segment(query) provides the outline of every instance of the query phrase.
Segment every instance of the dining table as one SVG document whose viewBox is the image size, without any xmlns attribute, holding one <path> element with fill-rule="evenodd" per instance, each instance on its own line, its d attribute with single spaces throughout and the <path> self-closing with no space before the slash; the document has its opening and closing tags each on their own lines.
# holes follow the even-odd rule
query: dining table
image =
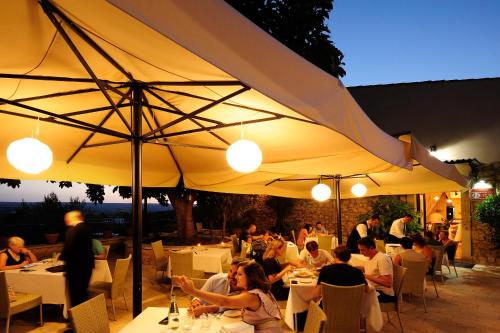
<svg viewBox="0 0 500 333">
<path fill-rule="evenodd" d="M 234 330 L 240 333 L 249 333 L 253 332 L 253 326 L 243 323 L 241 315 L 234 317 L 232 313 L 230 317 L 223 314 L 215 315 L 211 315 L 206 318 L 192 318 L 188 313 L 187 308 L 179 308 L 179 328 L 174 330 L 168 325 L 159 324 L 159 322 L 169 314 L 169 307 L 148 307 L 140 314 L 119 331 L 121 333 L 136 333 L 140 332 L 155 333 L 185 332 L 196 333 L 219 333 L 223 327 L 229 325 L 234 326 Z M 228 328 L 226 331 L 231 332 Z M 235 310 L 231 310 L 233 314 Z"/>
<path fill-rule="evenodd" d="M 296 315 L 307 310 L 309 306 L 310 301 L 313 300 L 314 293 L 318 280 L 317 276 L 312 272 L 309 274 L 304 274 L 305 270 L 300 268 L 300 270 L 292 271 L 284 281 L 290 288 L 290 290 L 285 311 L 285 322 L 292 330 L 296 331 L 295 322 L 296 324 Z M 373 287 L 369 287 L 364 294 L 361 312 L 361 314 L 366 320 L 368 332 L 379 332 L 383 326 L 383 320 L 382 315 L 377 297 L 377 293 Z M 361 265 L 367 261 L 360 258 L 359 257 Z"/>
<path fill-rule="evenodd" d="M 50 259 L 46 259 L 32 264 L 32 266 L 24 269 L 7 270 L 5 275 L 7 280 L 7 284 L 16 292 L 27 293 L 41 295 L 43 304 L 58 304 L 63 305 L 63 314 L 66 319 L 69 302 L 69 294 L 67 290 L 66 280 L 63 272 L 50 272 L 45 269 L 56 266 L 63 265 L 63 261 L 54 262 Z M 95 267 L 92 274 L 90 283 L 101 281 L 108 282 L 112 282 L 112 278 L 107 260 L 95 260 Z"/>
<path fill-rule="evenodd" d="M 232 260 L 231 248 L 227 247 L 212 247 L 195 246 L 183 249 L 181 251 L 193 251 L 193 270 L 203 271 L 209 273 L 223 273 L 223 265 L 230 264 Z M 171 263 L 169 259 L 167 267 L 167 276 L 170 277 L 171 275 Z"/>
</svg>

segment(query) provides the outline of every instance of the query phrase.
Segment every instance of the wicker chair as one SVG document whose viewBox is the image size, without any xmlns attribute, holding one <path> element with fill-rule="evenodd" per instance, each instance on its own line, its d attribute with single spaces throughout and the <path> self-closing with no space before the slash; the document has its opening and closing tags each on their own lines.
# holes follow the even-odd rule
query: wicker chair
<svg viewBox="0 0 500 333">
<path fill-rule="evenodd" d="M 295 230 L 291 230 L 291 233 L 294 245 L 295 244 L 297 244 L 295 232 Z"/>
<path fill-rule="evenodd" d="M 105 258 L 103 259 L 107 260 L 110 250 L 110 245 L 104 245 L 103 248 L 105 256 Z"/>
<path fill-rule="evenodd" d="M 422 295 L 424 307 L 425 312 L 427 313 L 424 285 L 425 276 L 428 269 L 428 263 L 426 260 L 420 261 L 412 261 L 403 259 L 402 266 L 408 269 L 405 275 L 405 282 L 402 288 L 402 294 L 413 294 Z"/>
<path fill-rule="evenodd" d="M 454 243 L 445 248 L 445 252 L 447 253 L 448 257 L 448 261 L 453 267 L 457 278 L 458 276 L 458 275 L 455 264 L 455 258 L 458 246 L 458 243 L 456 242 L 452 242 Z M 448 265 L 447 269 L 448 268 L 449 273 L 451 273 L 450 267 Z"/>
<path fill-rule="evenodd" d="M 323 308 L 327 316 L 328 320 L 325 328 L 325 332 L 351 333 L 358 333 L 360 330 L 361 309 L 364 292 L 366 286 L 364 284 L 355 286 L 339 286 L 327 284 L 323 282 L 321 285 L 323 300 Z"/>
<path fill-rule="evenodd" d="M 393 265 L 393 287 L 395 294 L 396 298 L 394 302 L 380 303 L 380 308 L 382 312 L 386 312 L 387 314 L 388 321 L 390 321 L 389 313 L 388 312 L 392 311 L 396 311 L 401 328 L 401 331 L 404 333 L 404 328 L 401 319 L 400 314 L 401 296 L 404 284 L 405 274 L 407 269 L 401 266 Z"/>
<path fill-rule="evenodd" d="M 238 251 L 239 245 L 239 240 L 236 234 L 234 234 L 232 235 L 231 236 L 232 247 L 231 250 L 233 258 L 235 256 L 237 251 Z"/>
<path fill-rule="evenodd" d="M 246 259 L 248 256 L 248 249 L 249 245 L 248 242 L 244 241 L 242 241 L 241 244 L 241 251 L 240 255 L 241 259 Z"/>
<path fill-rule="evenodd" d="M 445 248 L 441 246 L 429 246 L 433 252 L 433 256 L 435 259 L 432 271 L 432 278 L 434 282 L 434 280 L 438 272 L 440 273 L 441 281 L 444 282 L 443 270 L 442 269 L 442 264 Z"/>
<path fill-rule="evenodd" d="M 163 279 L 164 274 L 168 267 L 168 259 L 164 252 L 163 245 L 161 240 L 158 241 L 150 243 L 154 254 L 156 268 L 156 272 L 155 274 L 161 271 L 162 273 L 161 279 L 162 278 Z"/>
<path fill-rule="evenodd" d="M 101 294 L 93 298 L 70 309 L 69 310 L 71 320 L 73 328 L 76 333 L 110 333 L 106 304 L 104 295 Z"/>
<path fill-rule="evenodd" d="M 125 284 L 129 266 L 131 258 L 130 254 L 129 257 L 125 259 L 117 259 L 114 272 L 113 282 L 106 282 L 102 281 L 93 283 L 89 287 L 89 293 L 95 295 L 103 293 L 106 297 L 110 298 L 112 306 L 113 314 L 113 319 L 116 320 L 116 314 L 114 302 L 118 297 L 123 297 L 124 302 L 127 309 L 128 309 L 124 293 L 125 289 Z"/>
<path fill-rule="evenodd" d="M 194 270 L 193 267 L 193 252 L 190 250 L 183 250 L 179 251 L 170 251 L 171 272 L 171 276 L 178 275 L 184 275 L 188 277 L 195 278 L 204 278 L 205 276 L 204 271 Z"/>
<path fill-rule="evenodd" d="M 16 301 L 10 302 L 7 282 L 5 272 L 0 272 L 0 318 L 6 318 L 6 327 L 5 332 L 8 333 L 9 332 L 10 322 L 11 316 L 25 311 L 33 308 L 39 306 L 40 316 L 40 325 L 43 326 L 42 298 L 40 295 L 26 294 L 16 294 Z"/>
<path fill-rule="evenodd" d="M 332 244 L 333 240 L 331 234 L 330 236 L 326 235 L 322 235 L 318 236 L 318 243 L 319 249 L 322 249 L 330 253 L 332 252 Z"/>
<path fill-rule="evenodd" d="M 376 246 L 377 251 L 379 252 L 386 253 L 385 245 L 385 241 L 383 240 L 375 240 Z"/>
<path fill-rule="evenodd" d="M 309 305 L 307 316 L 303 333 L 323 333 L 325 325 L 327 321 L 327 317 L 323 310 L 312 300 Z"/>
</svg>

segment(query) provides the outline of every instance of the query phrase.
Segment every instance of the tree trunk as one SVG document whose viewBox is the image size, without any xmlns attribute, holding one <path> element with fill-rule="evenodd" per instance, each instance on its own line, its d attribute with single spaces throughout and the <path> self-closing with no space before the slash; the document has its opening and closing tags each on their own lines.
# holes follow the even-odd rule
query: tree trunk
<svg viewBox="0 0 500 333">
<path fill-rule="evenodd" d="M 183 197 L 178 197 L 172 194 L 167 195 L 175 211 L 176 217 L 176 223 L 178 235 L 179 239 L 183 239 L 191 241 L 194 239 L 195 233 L 192 211 L 194 201 L 194 197 L 190 195 Z"/>
</svg>

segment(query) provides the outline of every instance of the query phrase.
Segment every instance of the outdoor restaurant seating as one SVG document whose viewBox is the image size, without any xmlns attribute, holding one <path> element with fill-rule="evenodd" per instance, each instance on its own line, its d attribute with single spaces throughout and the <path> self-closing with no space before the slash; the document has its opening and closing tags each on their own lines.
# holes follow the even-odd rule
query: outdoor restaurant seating
<svg viewBox="0 0 500 333">
<path fill-rule="evenodd" d="M 156 269 L 156 273 L 160 272 L 161 270 L 162 274 L 161 278 L 163 279 L 164 274 L 167 269 L 168 265 L 168 259 L 164 252 L 162 240 L 157 240 L 159 241 L 152 242 L 151 245 L 153 252 L 155 261 Z"/>
<path fill-rule="evenodd" d="M 104 260 L 107 260 L 110 250 L 110 245 L 103 245 L 104 255 L 105 255 Z"/>
<path fill-rule="evenodd" d="M 246 259 L 248 256 L 248 249 L 249 245 L 248 242 L 244 241 L 242 241 L 241 244 L 241 251 L 240 256 L 242 259 Z"/>
<path fill-rule="evenodd" d="M 455 258 L 458 246 L 458 244 L 457 242 L 453 242 L 453 244 L 449 245 L 445 250 L 447 254 L 449 264 L 453 266 L 456 276 L 457 278 L 458 276 L 458 275 L 455 264 Z M 448 266 L 447 267 L 450 274 L 451 272 L 450 267 Z"/>
<path fill-rule="evenodd" d="M 40 295 L 26 294 L 16 294 L 15 300 L 10 301 L 8 288 L 7 281 L 5 276 L 5 272 L 0 272 L 0 318 L 6 318 L 6 325 L 5 332 L 8 333 L 9 331 L 11 317 L 16 314 L 20 313 L 33 308 L 39 306 L 40 316 L 40 325 L 43 326 L 42 298 Z"/>
<path fill-rule="evenodd" d="M 131 258 L 131 254 L 125 259 L 117 259 L 114 272 L 113 281 L 111 282 L 104 282 L 104 281 L 92 283 L 89 287 L 89 294 L 98 294 L 103 293 L 106 297 L 110 298 L 112 306 L 113 312 L 113 319 L 116 320 L 116 314 L 114 302 L 118 297 L 123 297 L 124 302 L 127 309 L 128 309 L 127 304 L 125 297 L 125 284 L 129 266 Z"/>
<path fill-rule="evenodd" d="M 331 235 L 319 235 L 318 238 L 318 245 L 319 249 L 322 249 L 328 252 L 328 253 L 332 253 L 332 246 L 333 240 Z"/>
<path fill-rule="evenodd" d="M 323 299 L 322 299 L 324 311 L 329 319 L 326 323 L 325 332 L 351 333 L 356 333 L 360 331 L 361 310 L 364 292 L 366 285 L 348 286 L 341 286 L 331 285 L 323 282 L 321 285 Z"/>
<path fill-rule="evenodd" d="M 390 323 L 389 311 L 395 311 L 398 317 L 399 322 L 401 327 L 401 331 L 404 333 L 404 328 L 400 316 L 401 298 L 403 287 L 405 280 L 405 276 L 407 269 L 401 266 L 397 265 L 393 265 L 393 287 L 396 297 L 394 302 L 380 303 L 380 308 L 382 312 L 386 312 L 388 320 Z"/>
<path fill-rule="evenodd" d="M 101 294 L 97 296 L 70 309 L 69 309 L 72 326 L 75 333 L 109 333 L 110 330 L 104 294 Z"/>
<path fill-rule="evenodd" d="M 436 276 L 438 272 L 440 273 L 441 281 L 444 282 L 444 278 L 443 274 L 442 265 L 444 253 L 445 250 L 443 246 L 433 246 L 429 245 L 429 249 L 430 247 L 433 252 L 433 254 L 434 262 L 430 274 L 434 282 Z M 437 293 L 437 288 L 436 290 L 436 295 Z"/>
<path fill-rule="evenodd" d="M 303 333 L 323 333 L 324 329 L 327 319 L 326 315 L 322 309 L 320 308 L 318 304 L 313 301 L 311 301 L 309 305 L 308 312 Z"/>
<path fill-rule="evenodd" d="M 425 279 L 426 273 L 428 269 L 428 264 L 426 260 L 419 261 L 403 260 L 402 264 L 407 270 L 405 277 L 405 281 L 402 287 L 402 294 L 421 295 L 423 300 L 424 309 L 427 314 L 427 309 L 425 297 Z"/>
</svg>

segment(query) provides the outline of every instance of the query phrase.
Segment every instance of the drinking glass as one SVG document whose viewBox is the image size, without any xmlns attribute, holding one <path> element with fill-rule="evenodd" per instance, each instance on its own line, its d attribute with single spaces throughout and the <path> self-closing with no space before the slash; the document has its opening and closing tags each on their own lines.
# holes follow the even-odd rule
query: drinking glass
<svg viewBox="0 0 500 333">
<path fill-rule="evenodd" d="M 182 324 L 182 329 L 187 331 L 192 329 L 193 325 L 193 318 L 190 316 L 187 316 L 183 317 L 181 322 Z"/>
<path fill-rule="evenodd" d="M 177 330 L 178 329 L 180 325 L 179 318 L 179 314 L 177 313 L 170 313 L 169 316 L 169 328 L 173 330 Z"/>
<path fill-rule="evenodd" d="M 209 329 L 211 325 L 211 316 L 207 315 L 208 314 L 204 314 L 200 317 L 201 321 L 201 328 L 202 330 L 207 329 Z"/>
</svg>

